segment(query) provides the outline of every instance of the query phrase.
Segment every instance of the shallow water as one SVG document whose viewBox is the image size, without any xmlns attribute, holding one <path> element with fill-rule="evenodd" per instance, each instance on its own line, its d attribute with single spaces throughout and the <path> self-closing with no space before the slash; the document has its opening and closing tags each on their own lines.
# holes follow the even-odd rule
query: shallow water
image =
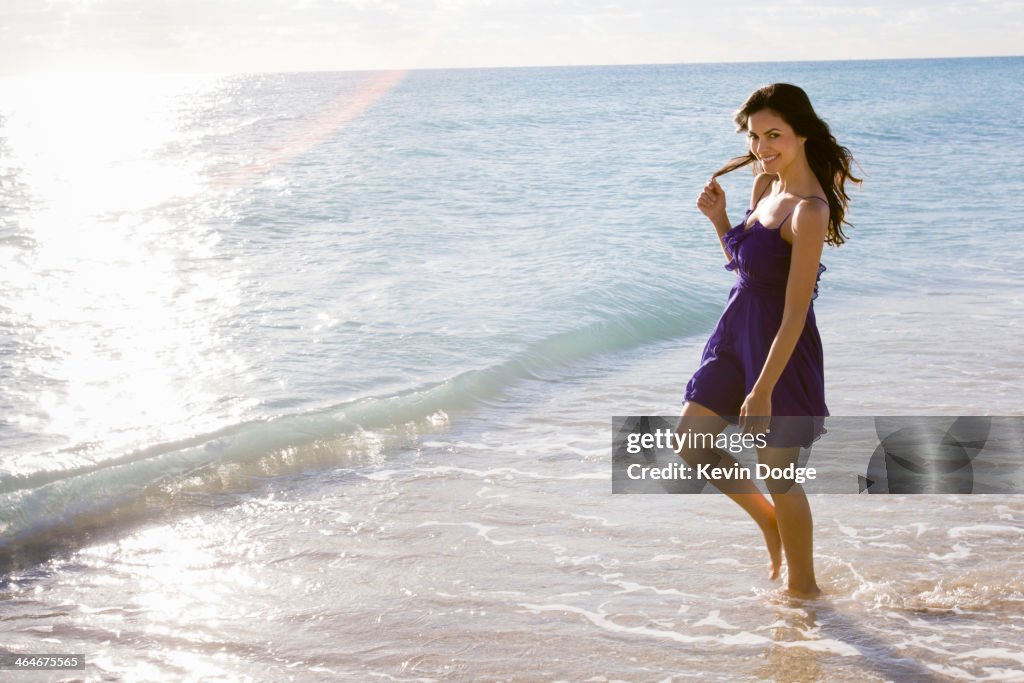
<svg viewBox="0 0 1024 683">
<path fill-rule="evenodd" d="M 73 83 L 0 85 L 3 328 L 0 442 L 4 641 L 10 651 L 84 652 L 90 667 L 81 674 L 15 674 L 13 680 L 850 680 L 1021 680 L 1024 505 L 1013 496 L 815 496 L 813 502 L 822 601 L 800 602 L 776 594 L 756 527 L 721 496 L 612 496 L 608 425 L 613 414 L 673 414 L 732 278 L 692 202 L 705 176 L 741 147 L 728 116 L 752 87 L 770 79 L 800 82 L 864 167 L 867 184 L 854 197 L 852 241 L 827 253 L 817 312 L 825 349 L 829 407 L 833 415 L 1019 414 L 1024 403 L 1019 251 L 1005 246 L 1021 229 L 1006 221 L 1024 176 L 1013 148 L 1023 60 L 1022 59 L 413 72 L 397 80 L 363 74 L 311 74 L 166 80 L 149 86 L 102 83 L 119 104 L 107 120 L 83 100 L 76 120 L 41 114 L 77 92 Z M 734 216 L 745 203 L 748 177 L 739 172 L 725 180 Z M 967 91 L 963 100 L 939 99 L 929 84 L 956 81 Z M 970 109 L 974 90 L 1005 103 Z M 948 177 L 963 183 L 951 202 Z"/>
</svg>

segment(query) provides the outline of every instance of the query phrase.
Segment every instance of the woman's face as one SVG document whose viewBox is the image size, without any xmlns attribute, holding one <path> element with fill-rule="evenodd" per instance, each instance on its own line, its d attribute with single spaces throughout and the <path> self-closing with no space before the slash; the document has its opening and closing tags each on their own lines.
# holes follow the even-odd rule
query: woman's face
<svg viewBox="0 0 1024 683">
<path fill-rule="evenodd" d="M 796 135 L 791 126 L 772 110 L 764 109 L 749 115 L 747 123 L 747 132 L 750 151 L 762 162 L 765 171 L 769 173 L 778 173 L 787 167 L 803 153 L 803 142 L 805 138 Z"/>
</svg>

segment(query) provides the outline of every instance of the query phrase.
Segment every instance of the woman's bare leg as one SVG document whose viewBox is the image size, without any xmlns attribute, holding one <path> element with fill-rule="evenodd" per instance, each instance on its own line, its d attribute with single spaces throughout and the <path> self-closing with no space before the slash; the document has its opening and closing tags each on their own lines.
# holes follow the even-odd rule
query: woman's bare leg
<svg viewBox="0 0 1024 683">
<path fill-rule="evenodd" d="M 774 503 L 778 527 L 788 567 L 787 588 L 793 594 L 810 597 L 818 595 L 822 592 L 816 583 L 813 556 L 813 522 L 808 499 L 801 485 L 787 480 L 767 480 L 767 485 Z M 758 451 L 759 461 L 772 467 L 784 467 L 792 462 L 796 462 L 799 454 L 799 448 L 765 448 Z"/>
<path fill-rule="evenodd" d="M 749 514 L 761 530 L 770 556 L 769 576 L 773 581 L 779 577 L 782 560 L 782 541 L 774 507 L 749 479 L 715 481 L 711 482 Z M 725 428 L 727 421 L 703 405 L 689 401 L 684 404 L 676 430 L 677 434 L 682 435 L 688 432 L 718 434 Z M 715 467 L 727 468 L 737 463 L 729 454 L 720 449 L 689 448 L 684 446 L 676 452 L 692 469 L 706 462 Z"/>
</svg>

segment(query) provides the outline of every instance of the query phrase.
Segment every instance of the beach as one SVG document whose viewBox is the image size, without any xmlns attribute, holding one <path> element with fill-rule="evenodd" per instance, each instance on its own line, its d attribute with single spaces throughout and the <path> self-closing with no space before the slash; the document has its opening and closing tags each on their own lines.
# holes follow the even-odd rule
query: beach
<svg viewBox="0 0 1024 683">
<path fill-rule="evenodd" d="M 0 547 L 5 651 L 83 654 L 81 671 L 13 672 L 4 680 L 294 680 L 869 681 L 1024 680 L 1024 566 L 1017 551 L 1024 529 L 1024 500 L 1014 495 L 812 495 L 820 600 L 793 600 L 770 581 L 759 531 L 738 507 L 720 495 L 612 495 L 611 420 L 615 415 L 674 415 L 734 278 L 694 200 L 711 173 L 745 146 L 730 117 L 752 88 L 774 80 L 800 84 L 860 164 L 865 185 L 851 191 L 849 244 L 826 251 L 816 313 L 825 351 L 826 394 L 831 415 L 1020 415 L 1024 406 L 1021 229 L 1012 219 L 1024 182 L 1019 154 L 1023 58 L 497 69 L 179 77 L 133 82 L 0 79 L 2 326 L 0 405 Z M 748 205 L 751 176 L 743 169 L 721 179 L 734 223 Z M 72 123 L 52 113 L 72 98 L 79 103 Z"/>
</svg>

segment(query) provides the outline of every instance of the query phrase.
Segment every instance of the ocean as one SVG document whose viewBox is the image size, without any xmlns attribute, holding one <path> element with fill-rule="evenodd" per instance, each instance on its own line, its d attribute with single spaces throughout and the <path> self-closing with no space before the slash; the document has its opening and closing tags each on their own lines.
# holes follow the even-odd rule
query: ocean
<svg viewBox="0 0 1024 683">
<path fill-rule="evenodd" d="M 84 654 L 84 671 L 12 673 L 10 680 L 165 681 L 455 680 L 816 681 L 1024 680 L 1024 497 L 812 495 L 820 601 L 787 599 L 766 577 L 760 533 L 741 510 L 722 496 L 611 496 L 611 417 L 674 414 L 732 284 L 712 227 L 694 206 L 703 183 L 728 159 L 746 151 L 731 116 L 753 89 L 776 80 L 799 84 L 856 160 L 865 184 L 851 189 L 849 243 L 826 251 L 816 312 L 825 350 L 827 399 L 832 415 L 1021 415 L 1024 410 L 1024 259 L 1017 205 L 1024 194 L 1024 58 L 574 67 L 292 74 L 3 77 L 0 86 L 0 632 L 6 652 Z M 749 204 L 751 175 L 745 168 L 720 179 L 734 224 Z"/>
</svg>

